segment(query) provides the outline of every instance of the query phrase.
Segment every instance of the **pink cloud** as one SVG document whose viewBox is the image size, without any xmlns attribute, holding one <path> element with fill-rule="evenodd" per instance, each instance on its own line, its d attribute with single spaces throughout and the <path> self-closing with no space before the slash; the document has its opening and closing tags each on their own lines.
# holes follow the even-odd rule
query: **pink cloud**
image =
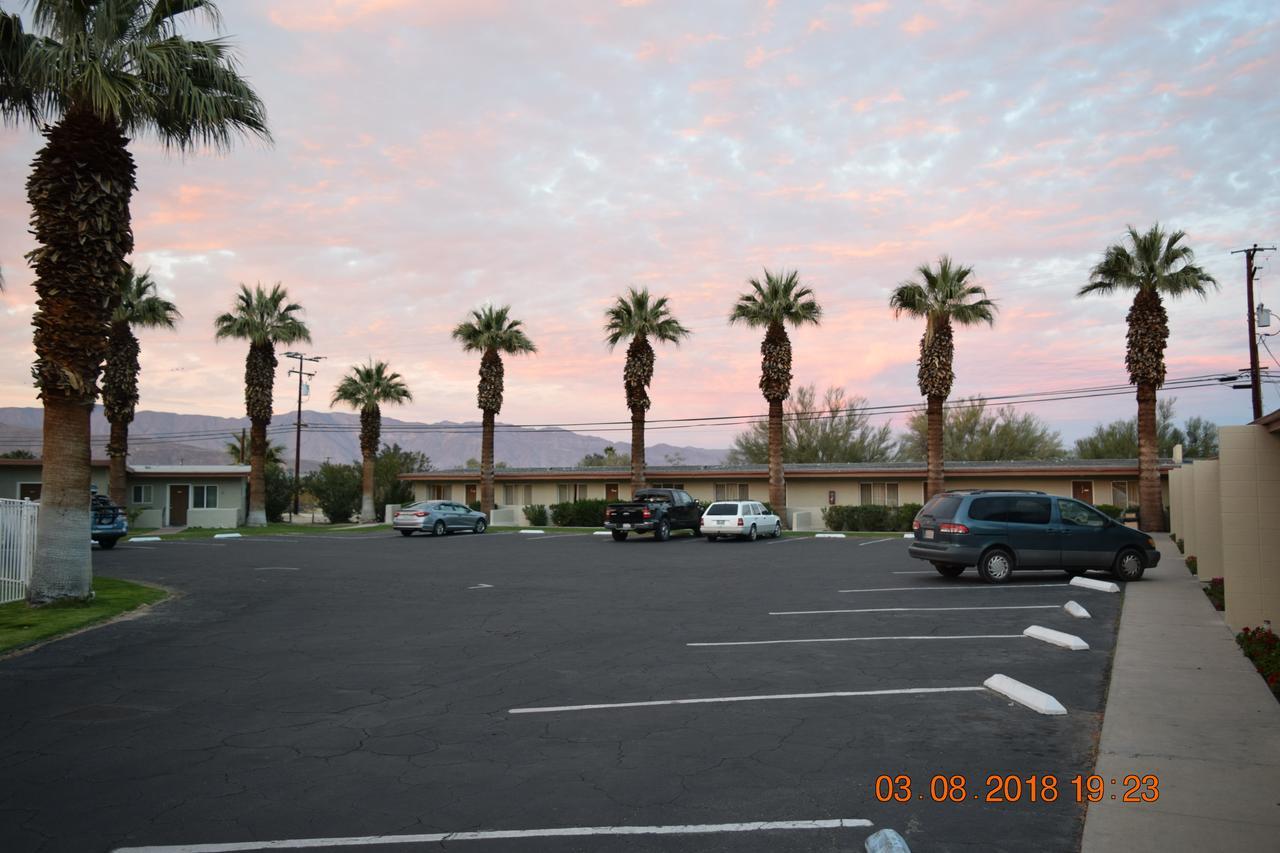
<svg viewBox="0 0 1280 853">
<path fill-rule="evenodd" d="M 1177 153 L 1177 147 L 1172 145 L 1150 147 L 1138 154 L 1116 157 L 1107 163 L 1107 167 L 1128 166 L 1169 158 Z"/>
<path fill-rule="evenodd" d="M 936 29 L 938 25 L 937 21 L 927 17 L 922 14 L 918 13 L 902 25 L 901 29 L 905 32 L 912 35 L 918 35 L 930 30 Z"/>
<path fill-rule="evenodd" d="M 946 94 L 938 98 L 937 104 L 948 104 L 958 102 L 967 99 L 971 93 L 967 90 L 961 89 Z"/>
<path fill-rule="evenodd" d="M 877 0 L 877 2 L 868 2 L 855 5 L 851 10 L 851 15 L 855 26 L 861 26 L 869 22 L 882 13 L 888 8 L 888 3 L 883 0 Z"/>
</svg>

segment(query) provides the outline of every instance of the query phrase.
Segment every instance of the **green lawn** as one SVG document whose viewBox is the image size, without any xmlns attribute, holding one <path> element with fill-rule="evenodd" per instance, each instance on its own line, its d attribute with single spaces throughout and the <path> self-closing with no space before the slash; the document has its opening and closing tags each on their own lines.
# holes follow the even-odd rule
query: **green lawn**
<svg viewBox="0 0 1280 853">
<path fill-rule="evenodd" d="M 374 533 L 384 533 L 391 530 L 390 525 L 381 525 L 353 530 L 343 530 L 348 524 L 328 525 L 298 525 L 286 523 L 275 523 L 262 527 L 245 527 L 223 529 L 209 528 L 190 528 L 177 533 L 166 534 L 160 537 L 164 541 L 212 538 L 215 534 L 236 533 L 246 537 L 269 535 L 297 535 L 301 536 L 322 534 L 339 535 Z M 154 535 L 148 532 L 135 531 L 130 536 Z"/>
<path fill-rule="evenodd" d="M 603 533 L 604 527 L 562 527 L 546 526 L 535 528 L 503 526 L 493 526 L 488 529 L 496 533 L 513 533 L 521 530 L 538 529 L 547 534 L 588 534 L 599 531 Z M 887 532 L 845 531 L 844 536 L 851 538 L 899 538 L 903 537 L 903 532 Z M 827 533 L 832 531 L 818 530 L 820 531 L 784 531 L 783 536 L 787 538 L 798 537 L 812 537 L 820 533 Z M 672 531 L 672 537 L 692 535 L 689 531 Z"/>
<path fill-rule="evenodd" d="M 161 589 L 112 578 L 96 577 L 92 583 L 96 596 L 91 602 L 57 604 L 34 608 L 21 601 L 0 605 L 0 653 L 10 651 L 109 619 L 143 605 L 155 603 L 167 597 L 168 593 Z"/>
</svg>

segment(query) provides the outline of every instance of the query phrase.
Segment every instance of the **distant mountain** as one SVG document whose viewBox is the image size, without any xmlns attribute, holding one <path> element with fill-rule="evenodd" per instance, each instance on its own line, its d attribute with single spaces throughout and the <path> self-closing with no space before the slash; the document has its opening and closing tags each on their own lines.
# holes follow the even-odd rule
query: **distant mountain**
<svg viewBox="0 0 1280 853">
<path fill-rule="evenodd" d="M 248 419 L 139 411 L 130 427 L 130 460 L 139 464 L 207 464 L 228 462 L 224 445 L 249 427 Z M 573 466 L 585 456 L 611 446 L 621 453 L 629 453 L 630 444 L 556 428 L 534 429 L 499 426 L 495 435 L 495 459 L 512 467 L 544 467 Z M 481 437 L 479 422 L 442 422 L 427 424 L 383 417 L 383 441 L 426 454 L 435 468 L 461 467 L 470 458 L 479 458 Z M 303 470 L 310 470 L 326 459 L 345 462 L 359 459 L 359 417 L 356 413 L 304 411 L 302 442 Z M 43 410 L 36 407 L 0 408 L 0 452 L 24 448 L 39 455 Z M 710 465 L 722 462 L 727 450 L 661 444 L 646 446 L 647 460 L 654 465 L 666 464 L 668 456 L 690 465 Z M 285 446 L 285 459 L 293 460 L 295 412 L 275 414 L 270 431 L 271 442 Z M 99 406 L 90 418 L 94 458 L 104 458 L 109 426 Z"/>
</svg>

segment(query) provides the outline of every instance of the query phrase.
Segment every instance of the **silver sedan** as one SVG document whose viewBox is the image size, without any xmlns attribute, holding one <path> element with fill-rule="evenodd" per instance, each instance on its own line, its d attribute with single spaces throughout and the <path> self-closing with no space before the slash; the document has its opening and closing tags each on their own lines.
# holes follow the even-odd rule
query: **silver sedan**
<svg viewBox="0 0 1280 853">
<path fill-rule="evenodd" d="M 403 506 L 394 513 L 393 528 L 404 536 L 410 536 L 415 532 L 430 532 L 438 537 L 454 531 L 469 531 L 477 534 L 484 533 L 487 527 L 487 520 L 484 514 L 457 503 L 444 500 L 430 500 Z"/>
</svg>

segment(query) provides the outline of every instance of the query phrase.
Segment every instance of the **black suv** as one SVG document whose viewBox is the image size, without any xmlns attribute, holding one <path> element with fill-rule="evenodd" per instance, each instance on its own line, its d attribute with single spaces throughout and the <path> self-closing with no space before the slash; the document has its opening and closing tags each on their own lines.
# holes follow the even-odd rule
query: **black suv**
<svg viewBox="0 0 1280 853">
<path fill-rule="evenodd" d="M 1151 536 L 1123 525 L 1083 502 L 1040 492 L 1004 490 L 947 491 L 934 496 L 917 515 L 913 523 L 914 539 L 909 548 L 910 556 L 931 562 L 941 575 L 957 578 L 968 566 L 977 566 L 978 574 L 989 583 L 1007 582 L 1015 570 L 1062 570 L 1073 576 L 1092 569 L 1109 570 L 1121 581 L 1140 580 L 1146 567 L 1157 565 L 1160 555 Z"/>
</svg>

